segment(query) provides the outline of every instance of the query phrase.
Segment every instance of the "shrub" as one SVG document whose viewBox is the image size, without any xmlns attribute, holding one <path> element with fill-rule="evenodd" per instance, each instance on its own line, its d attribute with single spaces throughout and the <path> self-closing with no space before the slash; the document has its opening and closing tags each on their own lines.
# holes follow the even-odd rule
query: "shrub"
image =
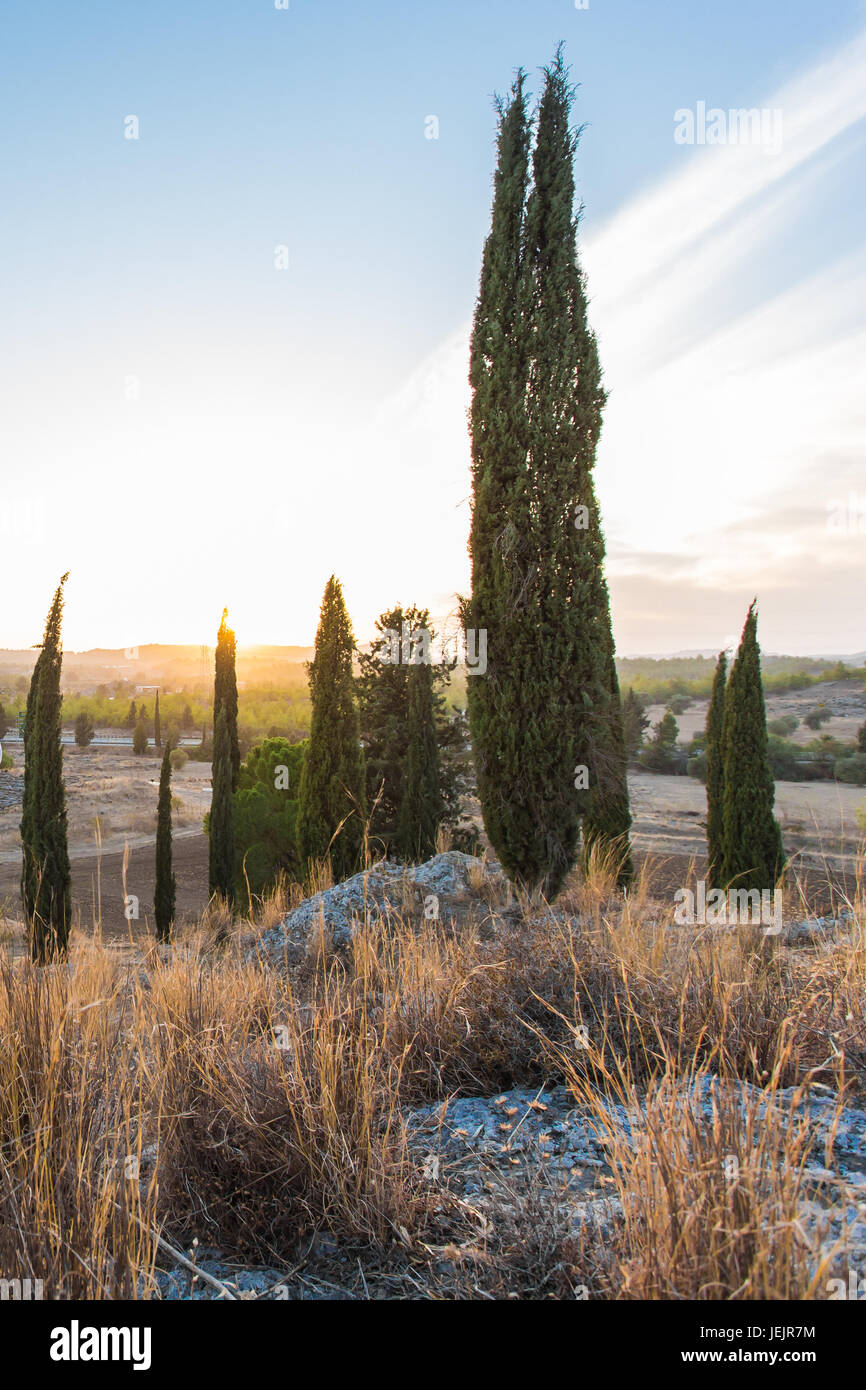
<svg viewBox="0 0 866 1390">
<path fill-rule="evenodd" d="M 839 758 L 834 762 L 833 771 L 836 780 L 845 783 L 859 785 L 866 785 L 866 754 L 859 753 L 852 756 Z"/>
<path fill-rule="evenodd" d="M 186 750 L 182 748 L 176 747 L 171 749 L 170 758 L 170 764 L 173 772 L 178 772 L 186 765 L 189 760 Z"/>
<path fill-rule="evenodd" d="M 798 717 L 794 715 L 785 715 L 768 721 L 767 729 L 770 734 L 785 738 L 799 727 L 800 721 Z"/>
<path fill-rule="evenodd" d="M 76 745 L 83 748 L 88 747 L 92 741 L 95 733 L 94 723 L 90 715 L 82 711 L 76 718 L 74 726 L 74 736 Z"/>
<path fill-rule="evenodd" d="M 805 715 L 803 722 L 811 729 L 818 730 L 822 724 L 828 722 L 832 717 L 832 711 L 824 704 L 816 707 Z"/>
</svg>

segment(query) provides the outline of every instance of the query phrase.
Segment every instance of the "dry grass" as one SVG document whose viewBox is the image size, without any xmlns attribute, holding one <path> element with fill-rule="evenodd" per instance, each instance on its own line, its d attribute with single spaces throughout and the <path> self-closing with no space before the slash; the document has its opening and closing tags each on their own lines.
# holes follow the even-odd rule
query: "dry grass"
<svg viewBox="0 0 866 1390">
<path fill-rule="evenodd" d="M 783 1123 L 779 1089 L 817 1078 L 848 1094 L 866 1080 L 862 1019 L 866 1005 L 866 953 L 859 923 L 853 943 L 828 952 L 750 953 L 734 934 L 672 927 L 645 873 L 623 902 L 600 864 L 556 905 L 516 905 L 481 872 L 474 887 L 482 911 L 457 932 L 423 919 L 360 929 L 348 955 L 335 954 L 326 932 L 314 934 L 307 957 L 293 972 L 271 969 L 243 954 L 250 928 L 230 923 L 218 902 L 169 949 L 153 947 L 134 964 L 101 944 L 78 936 L 68 965 L 38 969 L 21 959 L 0 968 L 0 1270 L 4 1277 L 42 1278 L 51 1297 L 126 1297 L 147 1292 L 160 1232 L 177 1246 L 198 1240 L 238 1259 L 286 1268 L 317 1232 L 328 1231 L 365 1252 L 368 1269 L 399 1270 L 404 1295 L 460 1297 L 572 1297 L 579 1285 L 602 1297 L 809 1297 L 793 1223 L 803 1193 L 803 1126 Z M 528 1174 L 491 1227 L 428 1181 L 409 1152 L 405 1108 L 452 1094 L 493 1095 L 510 1085 L 566 1083 L 604 1137 L 623 1214 L 614 1238 L 576 1245 L 563 1212 Z M 285 884 L 252 907 L 264 927 L 278 921 L 294 898 Z M 612 1119 L 611 1098 L 643 1114 L 631 1138 Z M 697 1099 L 709 1075 L 720 1079 L 712 1122 L 702 1119 Z M 741 1079 L 759 1088 L 743 1101 Z"/>
</svg>

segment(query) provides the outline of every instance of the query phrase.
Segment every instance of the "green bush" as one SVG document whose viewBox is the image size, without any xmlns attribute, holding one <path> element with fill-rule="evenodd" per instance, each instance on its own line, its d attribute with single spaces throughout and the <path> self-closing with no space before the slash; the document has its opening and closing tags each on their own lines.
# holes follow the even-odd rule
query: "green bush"
<svg viewBox="0 0 866 1390">
<path fill-rule="evenodd" d="M 784 738 L 795 731 L 801 722 L 798 717 L 794 715 L 785 715 L 768 721 L 767 729 L 769 734 L 778 736 Z"/>
<path fill-rule="evenodd" d="M 828 722 L 832 717 L 832 711 L 824 704 L 816 707 L 804 716 L 804 722 L 809 729 L 818 730 L 822 724 Z"/>
<path fill-rule="evenodd" d="M 840 758 L 835 761 L 833 770 L 836 780 L 845 783 L 859 785 L 866 785 L 866 754 L 859 753 L 852 756 Z"/>
<path fill-rule="evenodd" d="M 11 769 L 14 765 L 12 757 L 4 751 L 0 760 L 0 769 L 6 770 Z"/>
<path fill-rule="evenodd" d="M 296 845 L 296 826 L 300 778 L 307 742 L 291 743 L 284 738 L 269 738 L 253 748 L 239 770 L 238 791 L 234 795 L 234 817 L 237 863 L 236 882 L 241 901 L 246 895 L 245 869 L 251 893 L 259 895 L 272 886 L 282 872 L 292 879 L 300 878 L 302 868 Z"/>
<path fill-rule="evenodd" d="M 186 765 L 189 760 L 188 754 L 186 750 L 179 747 L 174 747 L 170 754 L 170 764 L 173 772 L 178 772 Z"/>
</svg>

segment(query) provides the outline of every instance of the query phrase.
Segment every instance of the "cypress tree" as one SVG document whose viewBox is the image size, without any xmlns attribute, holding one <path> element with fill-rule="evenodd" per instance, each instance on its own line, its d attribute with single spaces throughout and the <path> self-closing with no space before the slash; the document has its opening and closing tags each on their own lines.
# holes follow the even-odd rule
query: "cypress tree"
<svg viewBox="0 0 866 1390">
<path fill-rule="evenodd" d="M 593 761 L 595 775 L 591 785 L 591 802 L 582 824 L 585 862 L 594 850 L 609 858 L 616 870 L 618 884 L 625 886 L 631 882 L 634 873 L 629 834 L 632 822 L 630 811 L 627 775 L 627 763 L 622 704 L 613 646 L 611 640 L 608 658 L 608 685 L 610 704 L 607 727 L 601 731 L 606 737 L 603 745 L 596 749 Z"/>
<path fill-rule="evenodd" d="M 236 640 L 234 631 L 227 626 L 227 609 L 224 608 L 219 629 L 215 658 L 214 707 L 213 715 L 214 739 L 216 736 L 216 724 L 221 709 L 225 709 L 229 742 L 231 768 L 232 790 L 236 791 L 240 766 L 240 755 L 238 733 L 238 698 L 236 668 Z"/>
<path fill-rule="evenodd" d="M 175 914 L 176 896 L 176 883 L 172 861 L 171 782 L 171 740 L 168 740 L 162 759 L 158 799 L 155 869 L 155 891 L 154 904 L 157 938 L 166 943 L 169 939 Z"/>
<path fill-rule="evenodd" d="M 426 662 L 409 666 L 408 685 L 407 750 L 404 783 L 398 831 L 398 853 L 405 862 L 422 862 L 435 855 L 438 829 L 444 818 L 445 808 L 441 792 L 432 666 Z"/>
<path fill-rule="evenodd" d="M 608 827 L 618 840 L 629 827 L 621 722 L 613 708 L 612 639 L 603 564 L 604 550 L 592 473 L 605 396 L 594 335 L 588 326 L 585 285 L 577 260 L 573 162 L 577 138 L 569 126 L 573 96 L 561 49 L 547 74 L 538 113 L 531 192 L 526 196 L 529 135 L 521 73 L 500 116 L 499 153 L 491 231 L 486 244 L 472 340 L 471 381 L 474 503 L 471 534 L 472 596 L 464 608 L 465 625 L 488 631 L 488 674 L 469 678 L 469 708 L 479 792 L 487 833 L 506 871 L 523 886 L 554 896 L 576 859 L 581 821 L 585 814 L 590 841 Z"/>
<path fill-rule="evenodd" d="M 757 633 L 756 599 L 750 606 L 736 658 L 727 684 L 722 731 L 722 759 L 723 765 L 721 887 L 766 890 L 774 888 L 782 872 L 784 859 L 780 827 L 773 814 L 775 787 L 769 760 L 765 705 Z"/>
<path fill-rule="evenodd" d="M 62 700 L 60 685 L 62 658 L 61 632 L 65 575 L 61 579 L 48 614 L 42 646 L 34 668 L 27 699 L 24 744 L 25 763 L 21 831 L 23 857 L 21 891 L 32 957 L 38 964 L 66 954 L 71 916 L 70 869 L 67 840 L 67 819 L 61 737 Z"/>
<path fill-rule="evenodd" d="M 722 732 L 724 715 L 727 674 L 727 655 L 723 650 L 718 657 L 706 722 L 705 751 L 706 756 L 707 838 L 708 863 L 707 882 L 709 887 L 715 889 L 721 886 L 721 874 L 723 858 L 723 808 L 722 804 L 723 784 Z"/>
<path fill-rule="evenodd" d="M 234 812 L 232 786 L 232 745 L 228 713 L 224 705 L 219 711 L 215 722 L 212 770 L 212 799 L 208 822 L 209 840 L 209 891 L 211 895 L 219 894 L 231 905 L 234 901 L 235 854 Z"/>
<path fill-rule="evenodd" d="M 335 878 L 340 880 L 358 869 L 363 845 L 366 810 L 364 761 L 352 669 L 354 641 L 339 582 L 332 574 L 325 588 L 316 640 L 314 660 L 308 665 L 312 711 L 310 736 L 300 781 L 297 831 L 299 852 L 304 863 L 330 856 Z"/>
<path fill-rule="evenodd" d="M 160 713 L 159 708 L 159 694 L 157 690 L 155 703 L 154 722 L 154 737 L 155 747 L 160 750 L 162 746 L 161 739 Z"/>
</svg>

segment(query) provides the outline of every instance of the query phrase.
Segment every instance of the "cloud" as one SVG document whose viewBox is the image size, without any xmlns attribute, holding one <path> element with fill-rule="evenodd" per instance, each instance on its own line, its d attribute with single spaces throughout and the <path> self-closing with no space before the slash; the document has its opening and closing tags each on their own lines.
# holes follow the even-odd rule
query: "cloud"
<svg viewBox="0 0 866 1390">
<path fill-rule="evenodd" d="M 866 30 L 758 104 L 783 110 L 785 140 L 776 155 L 751 145 L 683 150 L 684 166 L 636 198 L 590 236 L 581 247 L 610 398 L 598 457 L 597 480 L 606 525 L 618 644 L 622 651 L 711 645 L 740 624 L 742 606 L 761 593 L 763 640 L 776 650 L 843 649 L 862 642 L 849 617 L 851 593 L 863 594 L 858 526 L 830 531 L 828 517 L 859 486 L 866 433 L 866 281 L 861 250 L 828 260 L 830 241 L 809 248 L 810 272 L 780 286 L 769 273 L 799 229 L 801 210 L 825 197 L 828 172 L 852 173 L 866 109 Z M 428 593 L 448 566 L 457 588 L 469 581 L 465 552 L 453 543 L 454 529 L 468 522 L 468 324 L 443 345 L 382 408 L 375 423 L 379 447 L 402 466 L 404 508 L 427 508 L 426 553 L 414 542 L 401 550 L 400 561 Z"/>
</svg>

